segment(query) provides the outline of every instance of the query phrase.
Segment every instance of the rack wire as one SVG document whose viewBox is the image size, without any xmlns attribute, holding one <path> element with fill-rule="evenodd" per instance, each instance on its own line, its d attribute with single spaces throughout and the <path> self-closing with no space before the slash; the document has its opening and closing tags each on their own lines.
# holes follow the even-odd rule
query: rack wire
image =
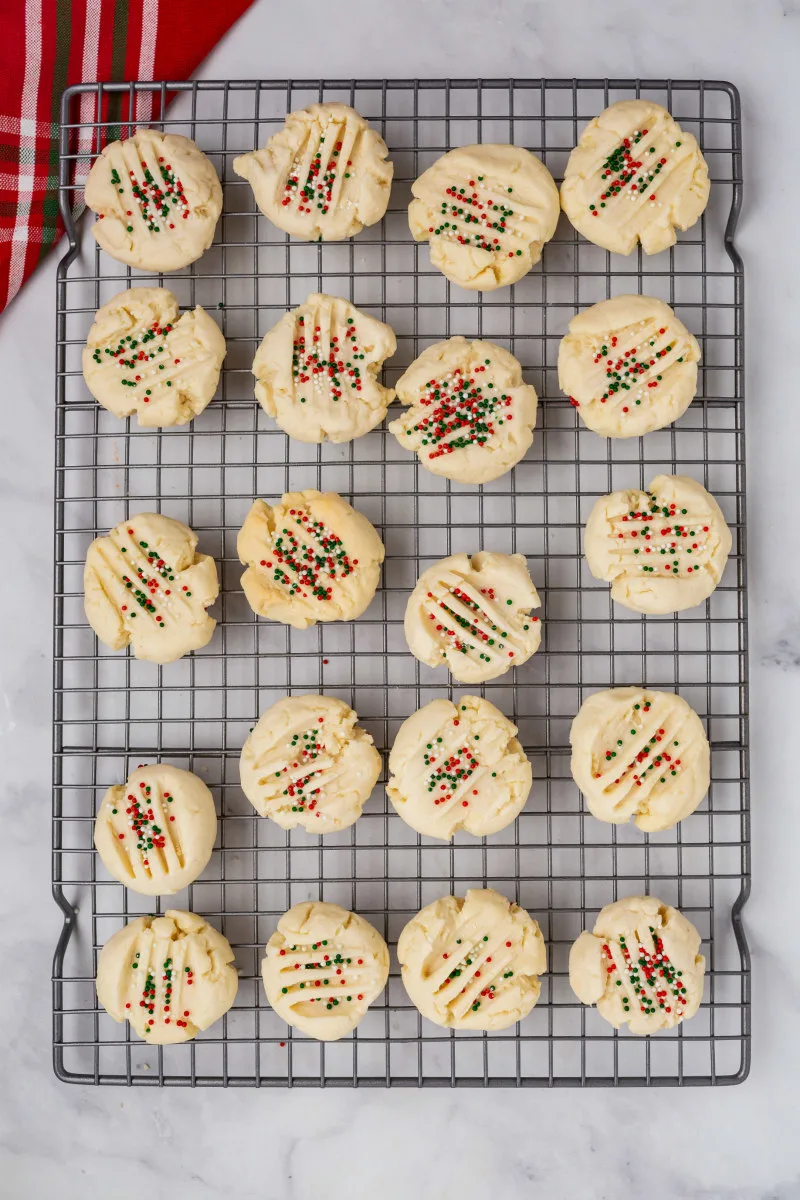
<svg viewBox="0 0 800 1200">
<path fill-rule="evenodd" d="M 60 201 L 70 243 L 57 272 L 53 890 L 65 918 L 54 961 L 54 1064 L 62 1081 L 98 1084 L 300 1086 L 582 1086 L 723 1084 L 744 1080 L 749 1067 L 750 978 L 741 911 L 749 891 L 748 743 L 742 265 L 733 243 L 742 190 L 740 106 L 736 88 L 720 81 L 553 80 L 295 81 L 84 84 L 66 90 L 62 107 Z M 402 630 L 403 605 L 420 571 L 445 554 L 482 548 L 524 553 L 543 599 L 543 647 L 525 666 L 479 689 L 516 722 L 535 771 L 532 796 L 514 825 L 486 840 L 458 834 L 451 846 L 418 836 L 395 815 L 379 786 L 355 827 L 325 838 L 283 830 L 254 813 L 237 785 L 239 750 L 261 711 L 285 694 L 325 691 L 349 702 L 385 753 L 404 717 L 434 697 L 460 695 L 443 669 L 428 670 L 408 653 Z M 514 287 L 483 295 L 463 293 L 430 267 L 427 247 L 413 244 L 405 218 L 412 180 L 442 152 L 475 141 L 515 142 L 540 155 L 557 180 L 584 124 L 611 102 L 636 95 L 657 99 L 700 139 L 712 178 L 711 202 L 701 221 L 665 254 L 619 258 L 583 241 L 563 219 L 539 266 Z M 290 442 L 254 401 L 250 365 L 259 340 L 283 312 L 317 290 L 346 296 L 395 328 L 399 348 L 384 373 L 390 385 L 426 344 L 456 334 L 493 339 L 516 354 L 541 400 L 534 447 L 510 475 L 478 489 L 428 474 L 383 428 L 342 447 Z M 205 914 L 230 939 L 242 977 L 237 1002 L 225 1018 L 189 1044 L 162 1048 L 146 1045 L 98 1008 L 93 985 L 98 951 L 116 928 L 154 905 L 109 879 L 92 848 L 93 820 L 104 791 L 142 761 L 169 761 L 202 775 L 215 794 L 221 819 L 218 845 L 201 880 L 164 904 Z M 503 1034 L 452 1033 L 423 1021 L 404 993 L 393 951 L 398 933 L 411 915 L 438 895 L 492 885 L 537 916 L 549 947 L 541 998 L 530 1017 Z M 569 775 L 570 720 L 591 690 L 630 683 L 677 690 L 704 717 L 712 747 L 712 784 L 707 801 L 675 830 L 649 836 L 592 819 Z M 374 522 L 388 548 L 381 589 L 360 621 L 299 632 L 252 616 L 240 588 L 235 536 L 255 495 L 270 499 L 304 486 L 339 491 Z M 82 565 L 89 542 L 133 511 L 162 510 L 190 524 L 220 566 L 219 626 L 209 647 L 164 668 L 105 650 L 88 627 L 82 609 Z M 132 120 L 190 136 L 211 157 L 224 184 L 224 208 L 214 245 L 194 266 L 166 277 L 134 274 L 106 256 L 75 223 L 87 168 L 105 140 L 126 134 Z M 660 471 L 692 474 L 718 498 L 735 539 L 724 580 L 704 606 L 673 616 L 644 618 L 615 606 L 581 560 L 581 528 L 596 497 L 621 486 L 644 486 Z M 604 440 L 584 428 L 556 382 L 557 345 L 575 311 L 626 290 L 655 294 L 671 304 L 702 345 L 698 397 L 676 425 L 638 440 Z M 154 433 L 116 420 L 91 399 L 80 376 L 80 352 L 95 310 L 120 289 L 151 281 L 173 289 L 183 307 L 202 303 L 219 319 L 229 346 L 219 397 L 188 427 Z M 233 155 L 263 144 L 291 111 L 319 99 L 353 104 L 385 136 L 396 171 L 386 219 L 348 243 L 293 243 L 257 213 L 249 186 L 231 172 Z M 709 967 L 703 1004 L 694 1020 L 653 1039 L 617 1032 L 573 997 L 566 973 L 569 945 L 605 902 L 644 890 L 676 905 L 699 927 Z M 267 1005 L 258 973 L 264 945 L 282 911 L 306 897 L 337 902 L 371 919 L 393 948 L 390 983 L 351 1038 L 324 1046 L 292 1032 Z"/>
</svg>

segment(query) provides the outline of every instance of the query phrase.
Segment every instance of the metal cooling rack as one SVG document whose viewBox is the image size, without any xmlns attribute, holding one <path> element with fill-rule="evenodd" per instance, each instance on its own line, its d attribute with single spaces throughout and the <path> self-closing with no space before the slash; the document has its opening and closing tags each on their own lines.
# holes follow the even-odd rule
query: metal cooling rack
<svg viewBox="0 0 800 1200">
<path fill-rule="evenodd" d="M 58 271 L 57 338 L 53 880 L 64 923 L 54 962 L 54 1067 L 70 1082 L 166 1085 L 576 1086 L 721 1084 L 742 1081 L 749 1067 L 750 964 L 740 916 L 749 888 L 742 265 L 732 240 L 741 201 L 741 126 L 737 91 L 726 82 L 590 80 L 322 81 L 80 85 L 63 96 L 60 182 L 69 246 Z M 404 717 L 434 697 L 452 695 L 447 672 L 426 669 L 407 652 L 401 625 L 406 596 L 421 570 L 444 554 L 482 548 L 523 552 L 543 598 L 543 647 L 526 665 L 480 689 L 517 723 L 536 776 L 531 799 L 513 826 L 483 842 L 460 834 L 450 847 L 417 836 L 395 815 L 378 788 L 354 828 L 322 840 L 256 816 L 238 787 L 239 748 L 261 711 L 284 694 L 324 690 L 351 703 L 384 752 Z M 515 141 L 541 156 L 557 180 L 584 124 L 612 101 L 642 94 L 663 103 L 700 139 L 713 180 L 707 214 L 665 254 L 616 258 L 580 238 L 564 219 L 537 268 L 513 288 L 478 296 L 451 287 L 410 237 L 405 214 L 412 180 L 444 150 L 473 141 Z M 455 334 L 492 338 L 515 353 L 542 400 L 534 447 L 513 473 L 483 488 L 461 486 L 429 475 L 383 428 L 343 447 L 301 445 L 279 432 L 253 399 L 250 363 L 263 332 L 314 289 L 347 296 L 394 327 L 399 347 L 385 374 L 390 383 L 429 342 Z M 549 964 L 538 1006 L 519 1026 L 500 1034 L 448 1033 L 422 1020 L 404 993 L 394 957 L 389 987 L 350 1039 L 326 1046 L 291 1033 L 266 1004 L 258 972 L 264 944 L 282 912 L 302 898 L 325 898 L 362 913 L 393 943 L 409 916 L 440 894 L 488 884 L 535 914 L 547 939 Z M 205 913 L 230 938 L 242 974 L 237 1004 L 221 1022 L 186 1046 L 147 1046 L 98 1010 L 93 985 L 98 949 L 125 920 L 153 906 L 107 877 L 92 848 L 93 815 L 105 789 L 142 761 L 165 760 L 198 772 L 215 792 L 221 819 L 218 846 L 203 877 L 170 904 Z M 569 771 L 568 734 L 571 718 L 591 690 L 635 682 L 680 691 L 707 723 L 712 749 L 712 787 L 707 801 L 675 830 L 649 837 L 587 816 Z M 311 486 L 341 492 L 373 521 L 388 546 L 382 588 L 359 622 L 298 631 L 254 618 L 240 589 L 235 536 L 253 499 Z M 87 626 L 82 609 L 82 565 L 89 541 L 134 511 L 154 508 L 187 521 L 222 569 L 219 626 L 209 647 L 164 669 L 104 650 Z M 225 206 L 214 245 L 192 268 L 165 277 L 134 275 L 102 253 L 74 222 L 88 165 L 105 139 L 127 135 L 129 119 L 153 123 L 171 105 L 159 127 L 189 135 L 211 157 L 224 183 Z M 584 429 L 556 382 L 557 345 L 575 311 L 622 291 L 645 291 L 667 300 L 699 339 L 703 354 L 698 398 L 675 426 L 639 440 L 607 441 Z M 689 473 L 715 494 L 734 533 L 734 548 L 722 584 L 704 606 L 676 616 L 643 618 L 611 604 L 607 586 L 592 579 L 581 559 L 581 528 L 596 497 L 621 486 L 643 486 L 660 471 Z M 154 434 L 117 421 L 90 398 L 80 375 L 80 352 L 95 310 L 114 293 L 150 279 L 175 291 L 182 305 L 204 304 L 220 319 L 229 347 L 219 396 L 189 427 Z M 348 243 L 293 243 L 256 213 L 250 187 L 231 172 L 233 155 L 263 144 L 289 111 L 321 99 L 351 103 L 383 133 L 396 168 L 391 203 L 384 221 Z M 678 906 L 700 929 L 709 966 L 703 1008 L 689 1024 L 649 1040 L 620 1035 L 572 995 L 565 970 L 570 942 L 611 899 L 642 890 Z"/>
</svg>

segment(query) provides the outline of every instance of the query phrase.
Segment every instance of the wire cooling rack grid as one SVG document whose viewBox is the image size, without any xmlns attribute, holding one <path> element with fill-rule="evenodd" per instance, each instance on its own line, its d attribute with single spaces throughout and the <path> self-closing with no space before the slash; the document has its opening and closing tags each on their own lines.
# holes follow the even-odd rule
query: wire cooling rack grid
<svg viewBox="0 0 800 1200">
<path fill-rule="evenodd" d="M 71 1082 L 187 1085 L 554 1086 L 736 1083 L 749 1066 L 749 962 L 739 914 L 749 889 L 744 536 L 743 278 L 732 238 L 741 199 L 741 139 L 738 94 L 729 83 L 606 80 L 265 82 L 81 85 L 65 92 L 59 180 L 70 245 L 58 272 L 57 337 L 53 879 L 65 921 L 54 963 L 54 1068 Z M 459 834 L 451 847 L 417 836 L 395 815 L 378 788 L 354 828 L 322 840 L 255 816 L 237 784 L 240 747 L 260 712 L 284 694 L 324 691 L 348 701 L 385 752 L 402 720 L 423 703 L 453 693 L 447 671 L 424 668 L 407 651 L 401 626 L 406 597 L 421 570 L 446 553 L 482 548 L 524 553 L 543 599 L 543 645 L 527 665 L 479 689 L 518 723 L 535 775 L 533 796 L 514 825 L 484 842 Z M 427 247 L 413 244 L 405 220 L 411 181 L 443 151 L 473 141 L 516 142 L 541 156 L 557 180 L 584 124 L 611 102 L 640 94 L 662 102 L 701 141 L 713 182 L 705 217 L 665 254 L 615 258 L 580 238 L 564 219 L 538 267 L 513 288 L 483 295 L 464 293 L 430 268 Z M 491 338 L 515 353 L 542 400 L 534 447 L 514 472 L 483 488 L 461 486 L 429 475 L 383 428 L 343 447 L 289 442 L 255 403 L 249 368 L 259 340 L 284 311 L 316 290 L 347 296 L 395 328 L 399 347 L 385 374 L 390 383 L 428 343 L 455 334 Z M 150 281 L 99 252 L 86 228 L 80 240 L 71 214 L 102 135 L 119 136 L 131 111 L 143 125 L 172 99 L 163 128 L 191 136 L 212 159 L 223 181 L 225 206 L 214 245 L 192 268 L 157 280 L 175 291 L 182 305 L 204 304 L 220 320 L 229 346 L 219 397 L 190 426 L 155 434 L 119 422 L 91 400 L 80 375 L 80 353 L 95 310 L 120 289 Z M 221 818 L 218 846 L 201 880 L 163 906 L 187 907 L 209 917 L 230 938 L 242 976 L 236 1005 L 221 1022 L 185 1046 L 149 1047 L 98 1010 L 93 984 L 99 948 L 127 919 L 154 906 L 107 877 L 92 848 L 93 815 L 105 789 L 142 761 L 165 760 L 199 773 L 213 788 Z M 538 1006 L 519 1026 L 499 1034 L 449 1033 L 422 1020 L 404 993 L 393 952 L 397 934 L 415 910 L 443 894 L 489 885 L 517 901 L 539 918 L 550 957 Z M 679 691 L 705 719 L 712 744 L 712 787 L 707 801 L 676 830 L 650 836 L 587 816 L 569 772 L 568 730 L 581 701 L 596 688 L 639 682 Z M 252 500 L 306 487 L 340 491 L 374 522 L 388 547 L 382 587 L 361 620 L 299 632 L 253 617 L 240 589 L 235 537 Z M 190 524 L 222 569 L 217 631 L 209 647 L 165 668 L 106 651 L 87 626 L 82 609 L 82 565 L 89 541 L 134 511 L 160 510 Z M 651 293 L 668 301 L 701 342 L 699 397 L 675 426 L 639 440 L 607 441 L 586 430 L 557 386 L 558 342 L 574 312 L 615 293 Z M 596 497 L 620 486 L 643 486 L 660 471 L 692 474 L 719 499 L 735 538 L 724 581 L 704 606 L 676 616 L 643 618 L 611 604 L 607 585 L 591 579 L 581 557 L 581 528 Z M 234 154 L 263 144 L 289 111 L 321 99 L 350 102 L 384 134 L 396 170 L 385 221 L 343 244 L 293 243 L 256 213 L 250 188 L 231 171 Z M 676 905 L 700 928 L 709 967 L 703 1006 L 692 1022 L 650 1040 L 619 1034 L 572 996 L 566 973 L 569 944 L 611 899 L 644 890 Z M 266 1004 L 258 972 L 264 944 L 283 910 L 305 897 L 335 901 L 371 919 L 393 948 L 390 984 L 351 1038 L 326 1046 L 291 1033 Z"/>
</svg>

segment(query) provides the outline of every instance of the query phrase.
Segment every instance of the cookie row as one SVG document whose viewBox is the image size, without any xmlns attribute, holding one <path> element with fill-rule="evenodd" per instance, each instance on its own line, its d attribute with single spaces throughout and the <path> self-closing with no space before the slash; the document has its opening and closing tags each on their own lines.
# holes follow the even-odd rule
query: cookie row
<svg viewBox="0 0 800 1200">
<path fill-rule="evenodd" d="M 517 727 L 486 699 L 464 694 L 456 702 L 438 698 L 419 709 L 401 724 L 389 755 L 387 794 L 397 814 L 419 834 L 450 841 L 461 830 L 479 838 L 497 833 L 512 823 L 525 807 L 532 787 L 532 767 L 516 737 Z M 700 718 L 680 696 L 638 686 L 598 691 L 585 701 L 571 726 L 572 775 L 599 820 L 619 824 L 631 818 L 647 833 L 669 829 L 696 810 L 710 784 L 710 750 Z M 241 788 L 257 812 L 287 831 L 298 827 L 322 836 L 348 828 L 360 817 L 381 773 L 381 757 L 354 710 L 331 696 L 309 694 L 284 698 L 264 712 L 246 740 L 240 758 Z M 218 823 L 210 791 L 198 777 L 167 764 L 139 766 L 124 784 L 108 788 L 95 820 L 94 844 L 111 876 L 144 895 L 173 895 L 196 880 L 209 863 Z"/>
<path fill-rule="evenodd" d="M 398 938 L 397 951 L 405 990 L 420 1014 L 440 1027 L 490 1032 L 505 1029 L 529 1015 L 541 993 L 540 975 L 547 971 L 546 947 L 537 921 L 525 910 L 492 889 L 472 890 L 465 897 L 445 896 L 426 906 L 409 921 Z M 198 914 L 169 909 L 163 916 L 139 916 L 112 936 L 99 953 L 96 986 L 99 1003 L 118 1023 L 127 1020 L 143 1040 L 158 1045 L 185 1042 L 209 1027 L 232 1007 L 239 986 L 233 951 L 227 939 Z M 579 1001 L 593 1005 L 614 1028 L 627 1024 L 632 1033 L 647 1035 L 672 1028 L 695 1014 L 702 1000 L 705 965 L 697 930 L 680 912 L 652 897 L 642 896 L 616 901 L 602 909 L 592 931 L 583 931 L 570 949 L 569 981 Z M 374 927 L 361 916 L 331 903 L 304 901 L 283 914 L 267 944 L 261 973 L 267 1000 L 280 1018 L 306 1035 L 326 1042 L 351 1034 L 386 985 L 390 963 L 388 946 Z"/>
<path fill-rule="evenodd" d="M 648 254 L 674 245 L 677 229 L 686 230 L 700 218 L 709 198 L 708 169 L 695 138 L 682 131 L 666 109 L 646 99 L 615 103 L 588 124 L 570 156 L 560 194 L 546 166 L 528 150 L 507 143 L 463 146 L 444 154 L 414 181 L 408 219 L 413 238 L 430 243 L 431 263 L 451 281 L 467 289 L 485 291 L 517 282 L 539 261 L 543 245 L 553 237 L 561 208 L 585 238 L 613 252 L 629 255 L 639 242 Z M 250 182 L 259 210 L 278 228 L 301 240 L 343 240 L 382 220 L 388 205 L 394 169 L 385 142 L 354 109 L 342 104 L 316 104 L 288 115 L 285 126 L 260 149 L 234 158 L 233 171 Z M 222 187 L 211 161 L 188 138 L 141 128 L 129 139 L 108 144 L 90 169 L 85 190 L 86 204 L 99 216 L 93 231 L 100 246 L 120 261 L 149 271 L 174 271 L 197 260 L 211 244 L 222 207 Z"/>
<path fill-rule="evenodd" d="M 370 521 L 337 494 L 309 490 L 286 494 L 274 506 L 256 498 L 238 535 L 237 551 L 246 569 L 240 581 L 250 606 L 256 614 L 303 630 L 319 622 L 352 620 L 363 614 L 375 595 L 386 550 Z M 126 519 L 89 545 L 84 568 L 84 604 L 87 620 L 101 642 L 117 651 L 129 646 L 136 657 L 165 665 L 209 643 L 217 623 L 206 611 L 220 593 L 214 558 L 197 552 L 198 535 L 179 521 L 161 514 L 139 513 Z M 585 527 L 584 552 L 593 576 L 611 582 L 611 597 L 634 611 L 661 615 L 697 605 L 712 594 L 723 574 L 732 537 L 716 500 L 697 482 L 682 476 L 657 476 L 646 493 L 633 488 L 598 498 Z M 455 679 L 463 683 L 487 682 L 526 662 L 540 646 L 541 622 L 531 611 L 541 605 L 523 555 L 482 551 L 474 555 L 454 554 L 433 564 L 422 573 L 407 602 L 404 628 L 410 651 L 431 668 L 446 664 Z"/>
<path fill-rule="evenodd" d="M 395 390 L 382 385 L 377 377 L 387 359 L 396 352 L 394 330 L 343 299 L 316 293 L 286 315 L 263 337 L 252 364 L 257 400 L 283 431 L 303 443 L 348 442 L 379 426 L 396 396 L 406 410 L 387 427 L 434 474 L 466 483 L 486 483 L 498 478 L 523 459 L 532 442 L 538 398 L 515 357 L 494 343 L 455 336 L 427 348 L 398 379 Z M 700 352 L 697 341 L 665 302 L 645 295 L 622 295 L 597 304 L 574 317 L 559 347 L 558 382 L 589 428 L 604 436 L 626 438 L 666 427 L 683 415 L 695 396 Z M 204 410 L 215 393 L 227 346 L 219 328 L 202 307 L 180 314 L 176 297 L 164 288 L 133 288 L 117 294 L 97 312 L 83 352 L 83 374 L 88 389 L 102 406 L 121 419 L 135 414 L 140 425 L 154 429 L 185 424 Z"/>
</svg>

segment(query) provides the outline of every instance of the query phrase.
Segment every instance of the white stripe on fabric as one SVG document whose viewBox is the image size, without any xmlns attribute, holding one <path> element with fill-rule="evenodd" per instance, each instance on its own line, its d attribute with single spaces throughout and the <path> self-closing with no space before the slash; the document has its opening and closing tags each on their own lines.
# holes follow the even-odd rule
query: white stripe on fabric
<svg viewBox="0 0 800 1200">
<path fill-rule="evenodd" d="M 42 63 L 42 0 L 26 0 L 25 11 L 25 67 L 21 107 L 21 130 L 29 128 L 35 131 L 37 124 L 37 105 Z M 28 243 L 29 223 L 29 204 L 18 205 L 12 239 L 12 245 L 6 305 L 13 299 L 22 284 Z M 18 186 L 25 187 L 29 194 L 32 190 L 32 176 L 29 170 L 23 171 L 23 162 L 27 166 L 32 162 L 35 151 L 35 132 L 24 132 L 20 138 L 20 157 Z"/>
</svg>

